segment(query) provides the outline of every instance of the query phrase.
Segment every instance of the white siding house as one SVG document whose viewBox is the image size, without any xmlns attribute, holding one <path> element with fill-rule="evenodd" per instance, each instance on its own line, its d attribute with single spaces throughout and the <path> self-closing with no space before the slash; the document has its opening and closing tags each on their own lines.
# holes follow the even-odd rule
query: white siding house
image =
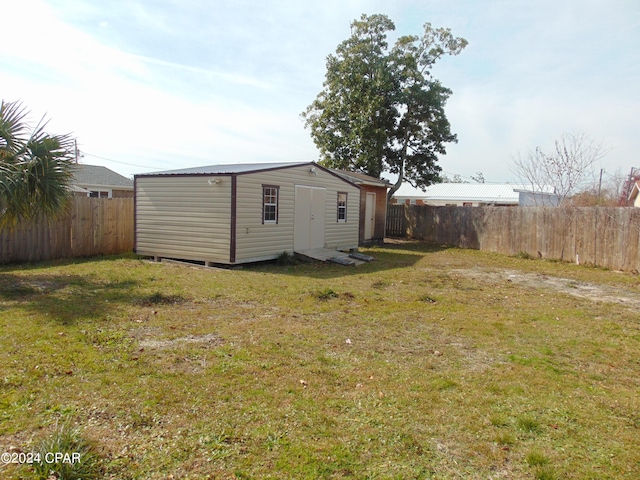
<svg viewBox="0 0 640 480">
<path fill-rule="evenodd" d="M 631 192 L 629 196 L 627 204 L 636 207 L 640 207 L 640 182 L 635 182 L 633 185 Z"/>
<path fill-rule="evenodd" d="M 299 163 L 284 163 L 220 165 L 135 175 L 135 249 L 140 255 L 201 261 L 208 263 L 236 264 L 274 259 L 284 252 L 302 251 L 317 248 L 344 249 L 358 248 L 360 189 L 355 184 L 312 162 Z"/>
<path fill-rule="evenodd" d="M 554 190 L 544 192 L 536 191 L 532 188 L 515 188 L 514 192 L 518 193 L 519 197 L 519 206 L 536 206 L 555 207 L 559 205 L 560 201 L 559 196 L 552 192 Z"/>
<path fill-rule="evenodd" d="M 73 165 L 73 177 L 70 184 L 75 195 L 100 198 L 129 198 L 133 197 L 133 181 L 103 166 L 80 164 Z"/>
<path fill-rule="evenodd" d="M 457 183 L 441 183 L 431 185 L 422 190 L 405 183 L 395 192 L 392 203 L 440 206 L 557 206 L 559 202 L 558 196 L 553 193 L 553 188 L 545 187 L 541 189 L 530 186 L 509 184 L 479 184 Z"/>
</svg>

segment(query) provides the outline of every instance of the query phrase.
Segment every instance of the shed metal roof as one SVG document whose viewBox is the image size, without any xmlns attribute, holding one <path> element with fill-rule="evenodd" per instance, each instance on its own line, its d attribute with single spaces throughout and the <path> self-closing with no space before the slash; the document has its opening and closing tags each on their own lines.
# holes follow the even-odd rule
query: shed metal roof
<svg viewBox="0 0 640 480">
<path fill-rule="evenodd" d="M 312 164 L 314 162 L 278 162 L 276 163 L 255 163 L 221 164 L 196 167 L 181 169 L 152 172 L 141 174 L 144 175 L 204 175 L 227 174 L 237 174 L 254 172 L 281 168 Z"/>
<path fill-rule="evenodd" d="M 390 187 L 390 183 L 384 179 L 379 179 L 362 173 L 349 171 L 340 169 L 329 169 L 332 171 L 342 177 L 345 178 L 353 183 L 360 184 L 378 186 Z"/>
</svg>

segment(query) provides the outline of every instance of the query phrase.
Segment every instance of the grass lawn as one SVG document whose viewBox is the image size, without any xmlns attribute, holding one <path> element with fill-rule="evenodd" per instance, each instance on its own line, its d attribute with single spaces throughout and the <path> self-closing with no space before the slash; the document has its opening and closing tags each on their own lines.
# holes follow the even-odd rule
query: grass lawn
<svg viewBox="0 0 640 480">
<path fill-rule="evenodd" d="M 93 478 L 138 479 L 231 478 L 379 478 L 640 479 L 640 280 L 634 275 L 548 261 L 514 258 L 473 251 L 435 248 L 419 243 L 402 243 L 364 250 L 377 260 L 357 267 L 308 264 L 289 266 L 262 264 L 235 270 L 202 269 L 150 262 L 129 256 L 0 268 L 0 452 L 32 452 L 63 427 L 90 443 L 95 460 Z M 27 465 L 0 464 L 0 478 L 48 478 Z"/>
</svg>

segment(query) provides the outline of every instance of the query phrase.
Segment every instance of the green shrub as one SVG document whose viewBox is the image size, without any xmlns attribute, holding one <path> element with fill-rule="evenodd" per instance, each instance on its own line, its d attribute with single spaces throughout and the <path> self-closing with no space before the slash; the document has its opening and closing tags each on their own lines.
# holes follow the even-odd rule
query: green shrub
<svg viewBox="0 0 640 480">
<path fill-rule="evenodd" d="M 509 425 L 508 419 L 503 415 L 499 414 L 495 414 L 490 417 L 490 421 L 493 426 L 500 427 L 505 427 Z"/>
<path fill-rule="evenodd" d="M 529 465 L 533 467 L 540 467 L 545 465 L 550 461 L 543 453 L 536 450 L 527 453 L 526 460 Z"/>
<path fill-rule="evenodd" d="M 526 432 L 533 433 L 537 433 L 540 429 L 540 425 L 538 421 L 534 418 L 529 416 L 522 416 L 517 418 L 517 424 L 520 429 Z"/>
<path fill-rule="evenodd" d="M 332 298 L 336 298 L 340 295 L 332 289 L 330 288 L 325 288 L 314 293 L 314 295 L 317 299 L 322 300 L 328 300 Z"/>
<path fill-rule="evenodd" d="M 508 432 L 500 432 L 494 439 L 496 443 L 500 446 L 510 446 L 514 445 L 516 441 L 514 437 L 511 433 L 507 431 Z"/>
<path fill-rule="evenodd" d="M 437 301 L 435 298 L 425 294 L 420 297 L 419 300 L 423 302 L 435 304 Z"/>
<path fill-rule="evenodd" d="M 185 303 L 186 299 L 180 295 L 167 295 L 160 292 L 156 292 L 153 294 L 148 296 L 141 299 L 138 303 L 143 306 L 164 305 L 176 305 Z"/>
<path fill-rule="evenodd" d="M 543 466 L 545 467 L 540 467 L 536 469 L 535 474 L 535 480 L 556 480 L 560 477 L 555 473 L 554 469 L 549 466 Z"/>
<path fill-rule="evenodd" d="M 284 251 L 277 257 L 276 261 L 278 265 L 283 266 L 297 265 L 299 262 L 297 258 L 296 258 L 294 254 L 291 254 L 285 251 Z"/>
<path fill-rule="evenodd" d="M 39 462 L 32 465 L 34 477 L 39 480 L 46 480 L 52 478 L 59 480 L 89 480 L 98 478 L 99 472 L 98 462 L 99 458 L 93 445 L 83 437 L 80 431 L 65 424 L 57 429 L 54 433 L 36 443 L 33 451 L 38 453 Z"/>
</svg>

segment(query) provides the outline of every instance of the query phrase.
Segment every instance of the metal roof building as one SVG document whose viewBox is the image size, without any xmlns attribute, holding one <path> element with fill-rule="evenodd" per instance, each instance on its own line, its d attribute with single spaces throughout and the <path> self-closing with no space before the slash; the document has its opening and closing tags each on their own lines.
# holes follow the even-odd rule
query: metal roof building
<svg viewBox="0 0 640 480">
<path fill-rule="evenodd" d="M 273 162 L 269 163 L 248 163 L 226 164 L 219 164 L 180 169 L 145 173 L 146 176 L 155 175 L 224 175 L 252 173 L 254 172 L 277 169 L 285 167 L 290 167 L 310 164 L 310 162 Z"/>
<path fill-rule="evenodd" d="M 465 206 L 486 206 L 491 205 L 502 206 L 557 205 L 557 199 L 553 193 L 553 189 L 546 187 L 543 192 L 534 192 L 533 187 L 525 185 L 507 184 L 478 184 L 456 183 L 442 183 L 429 186 L 424 191 L 405 183 L 400 188 L 393 196 L 397 203 L 403 203 L 442 206 L 446 205 Z"/>
<path fill-rule="evenodd" d="M 236 164 L 215 165 L 135 175 L 135 248 L 137 253 L 156 257 L 199 261 L 208 264 L 240 264 L 277 258 L 282 252 L 303 254 L 318 249 L 339 250 L 356 248 L 359 242 L 361 191 L 358 185 L 313 162 L 289 163 Z"/>
</svg>

